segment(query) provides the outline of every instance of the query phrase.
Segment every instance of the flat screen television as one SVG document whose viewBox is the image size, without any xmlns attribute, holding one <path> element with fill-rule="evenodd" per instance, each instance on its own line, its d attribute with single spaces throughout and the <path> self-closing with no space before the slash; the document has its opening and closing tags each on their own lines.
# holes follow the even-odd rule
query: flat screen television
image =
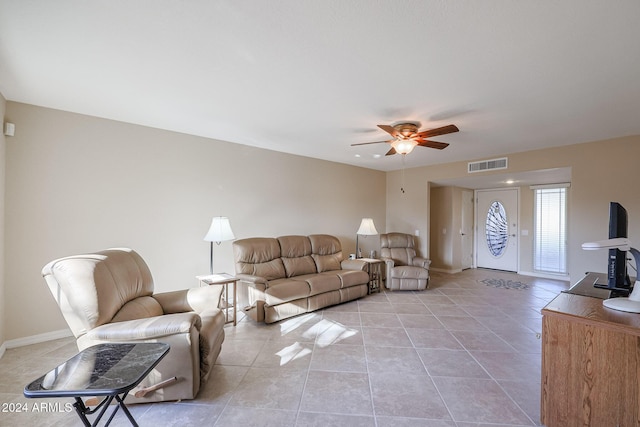
<svg viewBox="0 0 640 427">
<path fill-rule="evenodd" d="M 607 279 L 607 285 L 598 285 L 596 286 L 612 290 L 612 296 L 627 296 L 631 290 L 631 283 L 627 274 L 626 263 L 626 251 L 622 251 L 618 249 L 608 249 L 608 256 Z M 627 213 L 624 207 L 616 202 L 610 202 L 609 211 L 609 238 L 628 238 L 628 224 Z"/>
</svg>

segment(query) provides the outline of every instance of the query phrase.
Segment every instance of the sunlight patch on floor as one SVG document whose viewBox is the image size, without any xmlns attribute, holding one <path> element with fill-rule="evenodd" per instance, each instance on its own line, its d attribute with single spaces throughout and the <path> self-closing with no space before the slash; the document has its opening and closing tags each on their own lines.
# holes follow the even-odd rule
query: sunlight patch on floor
<svg viewBox="0 0 640 427">
<path fill-rule="evenodd" d="M 312 351 L 302 345 L 298 342 L 284 348 L 275 354 L 280 357 L 280 366 L 283 366 L 291 362 L 304 357 L 311 355 Z"/>
</svg>

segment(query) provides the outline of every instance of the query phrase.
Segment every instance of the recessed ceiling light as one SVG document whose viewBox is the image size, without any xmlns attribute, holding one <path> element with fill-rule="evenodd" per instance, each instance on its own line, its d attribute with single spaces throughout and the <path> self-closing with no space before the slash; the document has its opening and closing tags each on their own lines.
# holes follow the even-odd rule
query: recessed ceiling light
<svg viewBox="0 0 640 427">
<path fill-rule="evenodd" d="M 362 156 L 359 154 L 355 154 L 356 159 L 357 158 L 360 158 Z"/>
<path fill-rule="evenodd" d="M 511 185 L 509 184 L 513 184 L 516 182 L 513 180 L 509 180 L 505 181 L 505 183 Z"/>
<path fill-rule="evenodd" d="M 374 154 L 373 157 L 376 158 L 376 159 L 381 157 L 381 155 L 379 154 Z"/>
</svg>

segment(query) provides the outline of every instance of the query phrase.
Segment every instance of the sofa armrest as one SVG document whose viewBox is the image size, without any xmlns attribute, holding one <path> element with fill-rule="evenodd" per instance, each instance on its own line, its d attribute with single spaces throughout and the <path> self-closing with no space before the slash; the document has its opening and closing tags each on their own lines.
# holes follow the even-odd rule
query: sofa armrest
<svg viewBox="0 0 640 427">
<path fill-rule="evenodd" d="M 202 287 L 186 289 L 175 291 L 154 294 L 153 298 L 157 300 L 161 306 L 165 314 L 190 312 L 194 311 L 198 313 L 211 308 L 218 308 L 223 290 L 222 286 L 212 285 Z"/>
<path fill-rule="evenodd" d="M 256 276 L 245 274 L 236 274 L 236 278 L 243 282 L 244 282 L 252 286 L 257 287 L 264 289 L 268 287 L 268 280 L 265 278 L 260 276 Z"/>
<path fill-rule="evenodd" d="M 420 257 L 414 257 L 412 263 L 412 265 L 420 267 L 427 269 L 429 268 L 431 261 L 427 259 Z"/>
<path fill-rule="evenodd" d="M 346 259 L 341 262 L 341 268 L 344 270 L 354 270 L 367 271 L 367 268 L 368 262 L 357 259 Z"/>
<path fill-rule="evenodd" d="M 386 258 L 384 257 L 380 259 L 383 261 L 384 261 L 386 269 L 388 270 L 394 267 L 395 265 L 395 263 L 393 259 L 391 258 Z"/>
<path fill-rule="evenodd" d="M 201 319 L 195 312 L 164 315 L 127 321 L 104 324 L 89 331 L 86 335 L 87 338 L 94 341 L 138 341 L 163 337 L 170 335 L 181 334 L 190 332 L 192 328 L 200 329 L 201 325 Z"/>
</svg>

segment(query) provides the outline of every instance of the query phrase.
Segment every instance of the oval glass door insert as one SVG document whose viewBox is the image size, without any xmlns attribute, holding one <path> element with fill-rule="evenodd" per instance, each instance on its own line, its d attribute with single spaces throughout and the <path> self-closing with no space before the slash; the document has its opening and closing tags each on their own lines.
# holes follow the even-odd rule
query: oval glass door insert
<svg viewBox="0 0 640 427">
<path fill-rule="evenodd" d="M 489 251 L 493 256 L 498 257 L 502 255 L 506 249 L 508 237 L 508 226 L 506 214 L 503 204 L 498 201 L 494 201 L 490 206 L 487 213 L 486 224 L 486 240 Z"/>
</svg>

